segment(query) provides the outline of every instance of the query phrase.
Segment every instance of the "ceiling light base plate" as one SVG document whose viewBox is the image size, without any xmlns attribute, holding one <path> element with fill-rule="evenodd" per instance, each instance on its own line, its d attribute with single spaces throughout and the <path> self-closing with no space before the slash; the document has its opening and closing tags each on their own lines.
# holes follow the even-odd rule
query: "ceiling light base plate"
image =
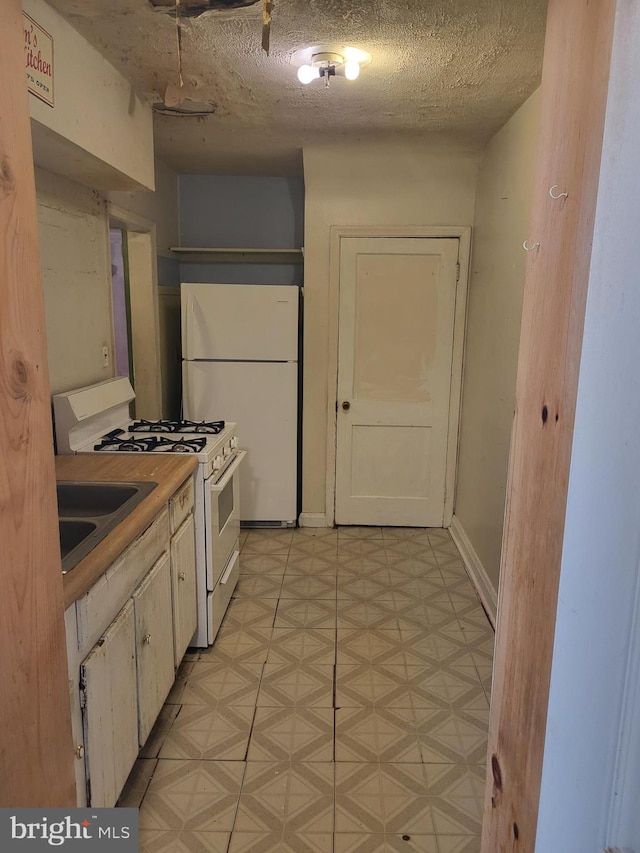
<svg viewBox="0 0 640 853">
<path fill-rule="evenodd" d="M 344 64 L 344 58 L 341 54 L 330 52 L 319 52 L 312 55 L 310 64 L 314 67 L 317 67 L 331 65 L 338 66 Z"/>
<path fill-rule="evenodd" d="M 330 64 L 340 66 L 350 59 L 356 60 L 361 67 L 366 67 L 371 61 L 371 54 L 365 51 L 339 43 L 327 43 L 308 46 L 294 52 L 291 57 L 291 63 L 299 68 L 303 63 L 317 67 L 327 62 L 327 57 Z"/>
</svg>

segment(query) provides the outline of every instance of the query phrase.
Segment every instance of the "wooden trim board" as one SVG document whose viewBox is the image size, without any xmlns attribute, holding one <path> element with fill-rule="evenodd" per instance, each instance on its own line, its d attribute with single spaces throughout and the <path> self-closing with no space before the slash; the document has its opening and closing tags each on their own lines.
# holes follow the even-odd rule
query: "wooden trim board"
<svg viewBox="0 0 640 853">
<path fill-rule="evenodd" d="M 462 557 L 468 575 L 477 593 L 494 630 L 496 626 L 497 598 L 497 591 L 494 587 L 480 559 L 457 516 L 453 515 L 449 529 L 452 538 Z"/>
<path fill-rule="evenodd" d="M 327 527 L 327 519 L 325 513 L 320 513 L 302 512 L 299 517 L 299 527 L 318 528 L 322 528 Z"/>
<path fill-rule="evenodd" d="M 516 391 L 516 408 L 508 477 L 489 738 L 488 771 L 481 853 L 533 853 L 535 848 L 542 765 L 576 399 L 602 142 L 615 8 L 615 0 L 550 0 L 543 67 L 540 130 L 529 234 L 525 235 L 532 245 L 539 244 L 527 257 Z M 549 189 L 556 185 L 569 196 L 564 200 L 550 198 Z"/>
<path fill-rule="evenodd" d="M 155 225 L 149 233 L 127 230 L 126 235 L 129 276 L 129 291 L 131 311 L 131 344 L 133 359 L 133 383 L 136 395 L 134 415 L 152 420 L 162 417 L 162 396 L 157 269 Z"/>
<path fill-rule="evenodd" d="M 70 807 L 76 804 L 58 527 L 48 369 L 28 97 L 24 71 L 22 10 L 20 0 L 7 0 L 3 3 L 0 36 L 0 205 L 0 441 L 2 509 L 0 513 L 0 541 L 2 545 L 2 594 L 0 598 L 0 680 L 4 693 L 0 708 L 0 753 L 3 757 L 0 778 L 0 807 Z"/>
</svg>

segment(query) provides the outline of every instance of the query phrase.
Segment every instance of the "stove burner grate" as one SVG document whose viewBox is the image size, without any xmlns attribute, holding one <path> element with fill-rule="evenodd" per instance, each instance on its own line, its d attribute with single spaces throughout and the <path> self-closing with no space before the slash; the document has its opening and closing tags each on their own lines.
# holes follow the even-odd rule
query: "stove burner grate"
<svg viewBox="0 0 640 853">
<path fill-rule="evenodd" d="M 189 420 L 167 420 L 151 421 L 144 419 L 134 421 L 128 428 L 130 432 L 175 433 L 186 433 L 219 434 L 225 427 L 225 421 L 198 422 Z"/>
<path fill-rule="evenodd" d="M 187 439 L 183 438 L 176 440 L 170 439 L 163 436 L 144 436 L 133 438 L 121 438 L 116 434 L 120 431 L 114 431 L 103 438 L 100 443 L 94 446 L 95 451 L 142 452 L 198 453 L 206 447 L 206 438 L 202 437 Z"/>
</svg>

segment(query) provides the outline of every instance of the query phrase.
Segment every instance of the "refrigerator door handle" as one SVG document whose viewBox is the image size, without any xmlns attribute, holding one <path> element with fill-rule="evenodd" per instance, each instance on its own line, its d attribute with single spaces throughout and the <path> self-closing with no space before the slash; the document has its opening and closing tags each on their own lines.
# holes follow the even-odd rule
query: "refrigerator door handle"
<svg viewBox="0 0 640 853">
<path fill-rule="evenodd" d="M 182 364 L 182 386 L 181 413 L 182 417 L 190 417 L 190 413 L 192 409 L 191 398 L 191 389 L 192 383 L 188 381 L 187 374 L 188 367 L 190 363 L 187 360 L 183 359 Z"/>
<path fill-rule="evenodd" d="M 188 348 L 192 343 L 195 335 L 196 323 L 196 303 L 191 294 L 187 294 L 187 309 L 185 313 L 185 327 L 182 331 L 183 337 L 183 349 L 186 344 L 187 349 L 184 356 L 189 360 L 191 357 Z"/>
</svg>

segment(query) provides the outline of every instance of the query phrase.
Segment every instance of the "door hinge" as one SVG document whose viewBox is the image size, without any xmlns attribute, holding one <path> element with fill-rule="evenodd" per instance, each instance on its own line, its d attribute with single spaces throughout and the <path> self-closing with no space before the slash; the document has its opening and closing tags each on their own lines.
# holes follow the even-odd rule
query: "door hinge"
<svg viewBox="0 0 640 853">
<path fill-rule="evenodd" d="M 457 283 L 460 279 L 460 272 L 461 268 L 459 260 L 456 264 L 456 281 Z"/>
</svg>

